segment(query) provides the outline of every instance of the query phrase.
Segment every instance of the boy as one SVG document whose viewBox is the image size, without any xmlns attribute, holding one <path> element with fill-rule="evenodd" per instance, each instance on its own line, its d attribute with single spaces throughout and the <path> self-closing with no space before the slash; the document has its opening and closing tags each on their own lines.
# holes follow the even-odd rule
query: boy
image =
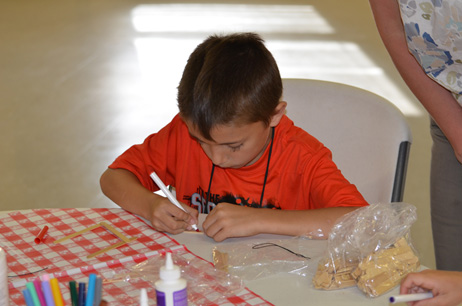
<svg viewBox="0 0 462 306">
<path fill-rule="evenodd" d="M 262 233 L 291 235 L 295 236 L 304 235 L 325 239 L 337 219 L 344 214 L 367 204 L 356 188 L 345 179 L 332 161 L 330 151 L 310 135 L 294 125 L 285 114 L 287 103 L 282 100 L 282 82 L 276 62 L 258 35 L 251 33 L 244 33 L 224 36 L 211 36 L 198 46 L 189 58 L 178 88 L 178 104 L 180 112 L 171 122 L 157 133 L 149 136 L 143 144 L 133 146 L 120 156 L 101 177 L 102 191 L 116 203 L 122 207 L 149 220 L 157 230 L 175 234 L 191 228 L 197 221 L 198 212 L 208 213 L 203 225 L 204 233 L 219 242 L 230 237 L 250 236 Z M 176 197 L 183 203 L 187 213 L 173 205 L 165 198 L 153 193 L 159 189 L 149 176 L 154 171 L 164 183 L 176 187 Z"/>
</svg>

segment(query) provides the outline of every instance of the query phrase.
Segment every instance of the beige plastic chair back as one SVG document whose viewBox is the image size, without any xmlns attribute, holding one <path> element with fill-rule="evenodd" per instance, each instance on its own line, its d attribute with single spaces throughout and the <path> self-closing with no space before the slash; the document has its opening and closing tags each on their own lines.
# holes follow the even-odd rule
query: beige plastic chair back
<svg viewBox="0 0 462 306">
<path fill-rule="evenodd" d="M 317 80 L 301 79 L 283 79 L 284 89 L 283 100 L 287 102 L 287 115 L 299 126 L 318 139 L 332 151 L 334 161 L 347 179 L 356 186 L 370 204 L 396 202 L 402 202 L 410 147 L 412 140 L 411 132 L 404 116 L 391 102 L 371 92 L 344 84 Z"/>
</svg>

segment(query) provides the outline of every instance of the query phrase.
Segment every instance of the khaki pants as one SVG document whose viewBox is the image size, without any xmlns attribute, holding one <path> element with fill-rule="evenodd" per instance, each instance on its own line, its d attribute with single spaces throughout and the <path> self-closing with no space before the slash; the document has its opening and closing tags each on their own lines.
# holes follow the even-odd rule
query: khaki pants
<svg viewBox="0 0 462 306">
<path fill-rule="evenodd" d="M 442 270 L 453 270 L 462 271 L 462 166 L 458 161 L 450 144 L 440 129 L 432 119 L 431 121 L 431 135 L 433 140 L 431 166 L 430 186 L 431 214 L 436 263 L 436 268 Z"/>
</svg>

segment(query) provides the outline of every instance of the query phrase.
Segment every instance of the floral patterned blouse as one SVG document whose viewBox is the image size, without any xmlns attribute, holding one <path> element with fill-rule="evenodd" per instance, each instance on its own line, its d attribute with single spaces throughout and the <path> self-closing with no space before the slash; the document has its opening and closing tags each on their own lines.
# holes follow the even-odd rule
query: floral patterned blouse
<svg viewBox="0 0 462 306">
<path fill-rule="evenodd" d="M 400 6 L 401 16 L 406 34 L 407 42 L 409 50 L 420 64 L 428 76 L 453 93 L 456 99 L 462 104 L 462 0 L 397 0 Z"/>
</svg>

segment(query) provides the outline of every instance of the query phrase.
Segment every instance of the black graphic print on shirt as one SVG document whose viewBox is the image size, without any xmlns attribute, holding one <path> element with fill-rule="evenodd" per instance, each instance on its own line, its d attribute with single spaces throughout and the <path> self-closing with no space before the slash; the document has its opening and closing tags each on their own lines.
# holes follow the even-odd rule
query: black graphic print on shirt
<svg viewBox="0 0 462 306">
<path fill-rule="evenodd" d="M 199 187 L 196 192 L 190 196 L 184 196 L 183 200 L 187 203 L 192 207 L 196 208 L 200 213 L 208 214 L 217 204 L 222 203 L 229 203 L 237 205 L 249 207 L 260 208 L 259 202 L 249 198 L 241 195 L 235 195 L 229 192 L 222 195 L 211 193 L 209 201 L 207 201 L 207 191 L 205 191 Z M 274 204 L 272 200 L 267 200 L 267 203 L 261 207 L 264 208 L 277 209 L 281 209 L 279 205 Z"/>
</svg>

